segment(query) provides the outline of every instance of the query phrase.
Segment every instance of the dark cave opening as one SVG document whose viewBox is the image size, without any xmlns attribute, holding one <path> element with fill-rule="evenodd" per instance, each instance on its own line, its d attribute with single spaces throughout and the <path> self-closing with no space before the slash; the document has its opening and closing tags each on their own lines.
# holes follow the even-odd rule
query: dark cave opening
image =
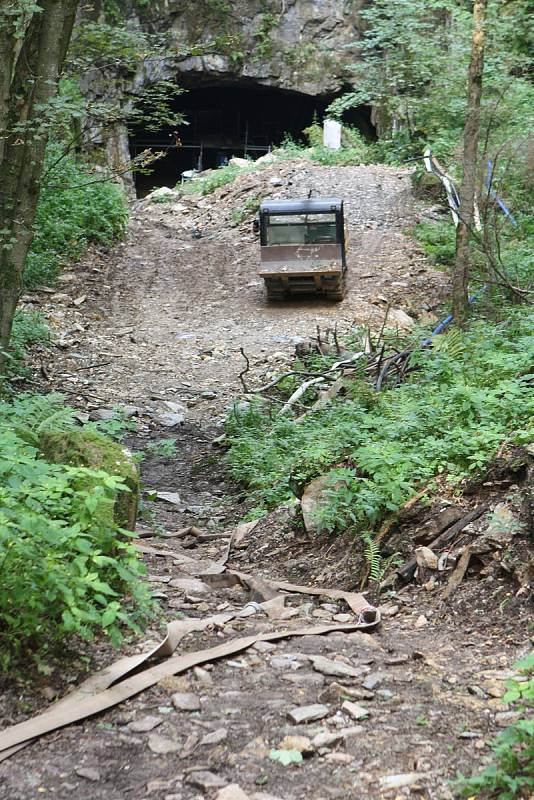
<svg viewBox="0 0 534 800">
<path fill-rule="evenodd" d="M 172 187 L 181 181 L 182 172 L 195 169 L 211 169 L 225 164 L 232 156 L 257 158 L 281 143 L 286 135 L 301 141 L 303 129 L 310 125 L 315 117 L 322 122 L 326 109 L 336 95 L 312 96 L 298 92 L 259 86 L 224 86 L 192 88 L 177 97 L 173 102 L 173 110 L 182 112 L 188 124 L 181 125 L 177 131 L 180 143 L 176 145 L 174 131 L 170 126 L 154 132 L 136 128 L 130 132 L 130 149 L 133 156 L 148 148 L 165 152 L 165 156 L 156 161 L 150 174 L 135 173 L 136 194 L 142 197 L 154 188 L 165 185 Z M 358 128 L 367 139 L 375 139 L 375 132 L 371 120 L 371 108 L 361 107 L 345 113 L 345 122 Z"/>
</svg>

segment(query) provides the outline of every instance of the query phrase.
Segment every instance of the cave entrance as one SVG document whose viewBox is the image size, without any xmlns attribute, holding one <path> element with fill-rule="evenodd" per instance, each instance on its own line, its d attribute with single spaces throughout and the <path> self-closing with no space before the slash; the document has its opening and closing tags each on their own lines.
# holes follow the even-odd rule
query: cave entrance
<svg viewBox="0 0 534 800">
<path fill-rule="evenodd" d="M 180 144 L 176 144 L 175 131 L 170 127 L 153 132 L 139 128 L 132 130 L 130 138 L 131 154 L 135 155 L 148 148 L 163 151 L 167 154 L 154 164 L 150 175 L 135 173 L 136 193 L 141 197 L 154 188 L 165 185 L 172 187 L 180 182 L 182 173 L 192 169 L 205 170 L 225 165 L 232 156 L 257 158 L 281 143 L 287 134 L 297 140 L 302 139 L 302 130 L 312 123 L 315 115 L 321 123 L 326 109 L 335 95 L 316 97 L 293 91 L 258 86 L 244 87 L 224 86 L 193 88 L 178 96 L 173 103 L 173 110 L 181 112 L 188 124 L 180 126 L 177 132 Z M 352 111 L 350 123 L 358 126 L 365 136 L 370 137 L 373 133 L 370 118 L 370 109 L 364 108 Z"/>
</svg>

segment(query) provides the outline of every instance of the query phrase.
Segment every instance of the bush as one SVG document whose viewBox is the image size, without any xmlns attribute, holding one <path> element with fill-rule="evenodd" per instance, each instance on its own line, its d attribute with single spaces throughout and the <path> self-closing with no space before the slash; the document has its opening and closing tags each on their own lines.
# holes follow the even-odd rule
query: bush
<svg viewBox="0 0 534 800">
<path fill-rule="evenodd" d="M 309 142 L 309 148 L 295 141 L 291 136 L 287 135 L 279 148 L 275 149 L 275 154 L 282 160 L 293 158 L 306 158 L 326 166 L 340 166 L 357 165 L 363 163 L 370 163 L 372 150 L 371 146 L 367 145 L 359 131 L 349 126 L 342 126 L 342 145 L 340 149 L 334 150 L 323 145 L 323 131 L 322 126 L 315 122 L 303 131 Z"/>
<path fill-rule="evenodd" d="M 25 285 L 30 288 L 53 282 L 62 266 L 80 257 L 91 240 L 107 245 L 111 244 L 122 236 L 127 220 L 127 211 L 123 193 L 115 183 L 108 181 L 89 184 L 103 175 L 90 174 L 70 155 L 62 157 L 63 147 L 61 143 L 53 141 L 48 145 L 41 192 L 34 225 L 35 235 L 27 258 L 25 274 Z"/>
<path fill-rule="evenodd" d="M 330 474 L 332 487 L 320 513 L 321 527 L 328 531 L 354 530 L 362 533 L 375 529 L 384 517 L 395 512 L 417 490 L 441 474 L 453 488 L 485 468 L 505 439 L 526 443 L 534 441 L 534 399 L 529 381 L 534 356 L 533 313 L 514 311 L 503 323 L 476 322 L 468 333 L 452 332 L 437 338 L 433 350 L 418 350 L 411 360 L 418 368 L 402 386 L 375 394 L 365 382 L 350 381 L 348 397 L 335 399 L 323 410 L 306 416 L 298 425 L 285 416 L 270 416 L 258 402 L 243 414 L 236 408 L 226 421 L 230 448 L 226 458 L 233 478 L 245 486 L 258 513 L 292 499 L 310 479 L 322 474 Z"/>
<path fill-rule="evenodd" d="M 73 410 L 64 408 L 61 396 L 19 396 L 12 404 L 0 403 L 0 566 L 2 580 L 0 599 L 0 667 L 7 668 L 10 662 L 29 650 L 45 650 L 74 635 L 89 639 L 101 628 L 115 645 L 121 640 L 123 626 L 135 630 L 151 612 L 149 596 L 140 578 L 145 571 L 128 539 L 129 533 L 117 527 L 109 510 L 119 492 L 128 490 L 119 478 L 102 470 L 48 463 L 39 446 L 49 432 L 73 429 Z"/>
<path fill-rule="evenodd" d="M 326 166 L 341 166 L 358 165 L 362 163 L 368 163 L 368 155 L 365 146 L 361 148 L 357 147 L 342 147 L 336 150 L 321 145 L 313 148 L 311 156 L 311 160 Z"/>
</svg>

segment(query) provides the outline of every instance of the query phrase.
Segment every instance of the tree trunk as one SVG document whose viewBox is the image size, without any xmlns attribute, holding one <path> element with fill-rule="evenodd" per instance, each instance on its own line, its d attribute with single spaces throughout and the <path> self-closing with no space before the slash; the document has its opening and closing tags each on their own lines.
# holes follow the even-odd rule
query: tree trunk
<svg viewBox="0 0 534 800">
<path fill-rule="evenodd" d="M 473 26 L 471 58 L 468 76 L 468 108 L 463 139 L 463 176 L 459 194 L 460 206 L 460 219 L 456 233 L 456 249 L 454 269 L 452 279 L 452 296 L 453 314 L 458 325 L 465 326 L 469 311 L 468 286 L 470 267 L 470 231 L 473 225 L 477 167 L 477 159 L 480 123 L 480 112 L 484 58 L 485 33 L 484 28 L 486 9 L 488 0 L 475 0 L 473 14 Z"/>
<path fill-rule="evenodd" d="M 105 141 L 107 157 L 107 163 L 118 177 L 121 182 L 125 195 L 129 201 L 136 201 L 136 194 L 133 173 L 131 169 L 125 171 L 125 167 L 131 160 L 128 137 L 128 129 L 125 123 L 117 122 L 105 129 L 103 136 Z"/>
<path fill-rule="evenodd" d="M 21 48 L 18 53 L 16 25 L 18 20 L 11 22 L 7 13 L 0 11 L 0 56 L 9 69 L 0 81 L 0 374 L 4 367 L 14 315 L 21 291 L 26 256 L 33 237 L 33 225 L 40 189 L 40 183 L 49 128 L 46 111 L 47 104 L 57 93 L 57 85 L 71 36 L 78 0 L 38 0 L 39 12 L 34 12 L 26 26 Z"/>
</svg>

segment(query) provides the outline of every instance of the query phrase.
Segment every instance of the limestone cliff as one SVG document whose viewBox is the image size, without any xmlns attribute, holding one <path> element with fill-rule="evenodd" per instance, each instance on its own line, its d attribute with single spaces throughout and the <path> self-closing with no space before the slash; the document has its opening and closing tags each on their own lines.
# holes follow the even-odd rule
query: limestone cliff
<svg viewBox="0 0 534 800">
<path fill-rule="evenodd" d="M 228 4 L 229 10 L 209 13 L 209 9 L 221 5 L 213 0 L 200 0 L 200 2 L 167 2 L 168 18 L 177 41 L 186 41 L 191 44 L 214 42 L 213 54 L 189 57 L 177 63 L 178 69 L 184 77 L 202 76 L 204 80 L 244 81 L 293 90 L 313 95 L 328 94 L 339 90 L 346 81 L 346 67 L 357 58 L 357 45 L 362 24 L 359 15 L 363 0 L 275 0 L 271 2 L 239 0 Z"/>
<path fill-rule="evenodd" d="M 297 91 L 311 95 L 328 95 L 340 90 L 347 81 L 347 67 L 358 58 L 358 44 L 363 27 L 360 12 L 367 0 L 157 0 L 153 2 L 138 0 L 122 4 L 122 16 L 138 22 L 143 28 L 155 32 L 167 32 L 178 49 L 187 47 L 199 50 L 199 55 L 171 58 L 164 66 L 165 74 L 174 73 L 184 85 L 215 85 L 219 83 L 269 86 Z"/>
</svg>

